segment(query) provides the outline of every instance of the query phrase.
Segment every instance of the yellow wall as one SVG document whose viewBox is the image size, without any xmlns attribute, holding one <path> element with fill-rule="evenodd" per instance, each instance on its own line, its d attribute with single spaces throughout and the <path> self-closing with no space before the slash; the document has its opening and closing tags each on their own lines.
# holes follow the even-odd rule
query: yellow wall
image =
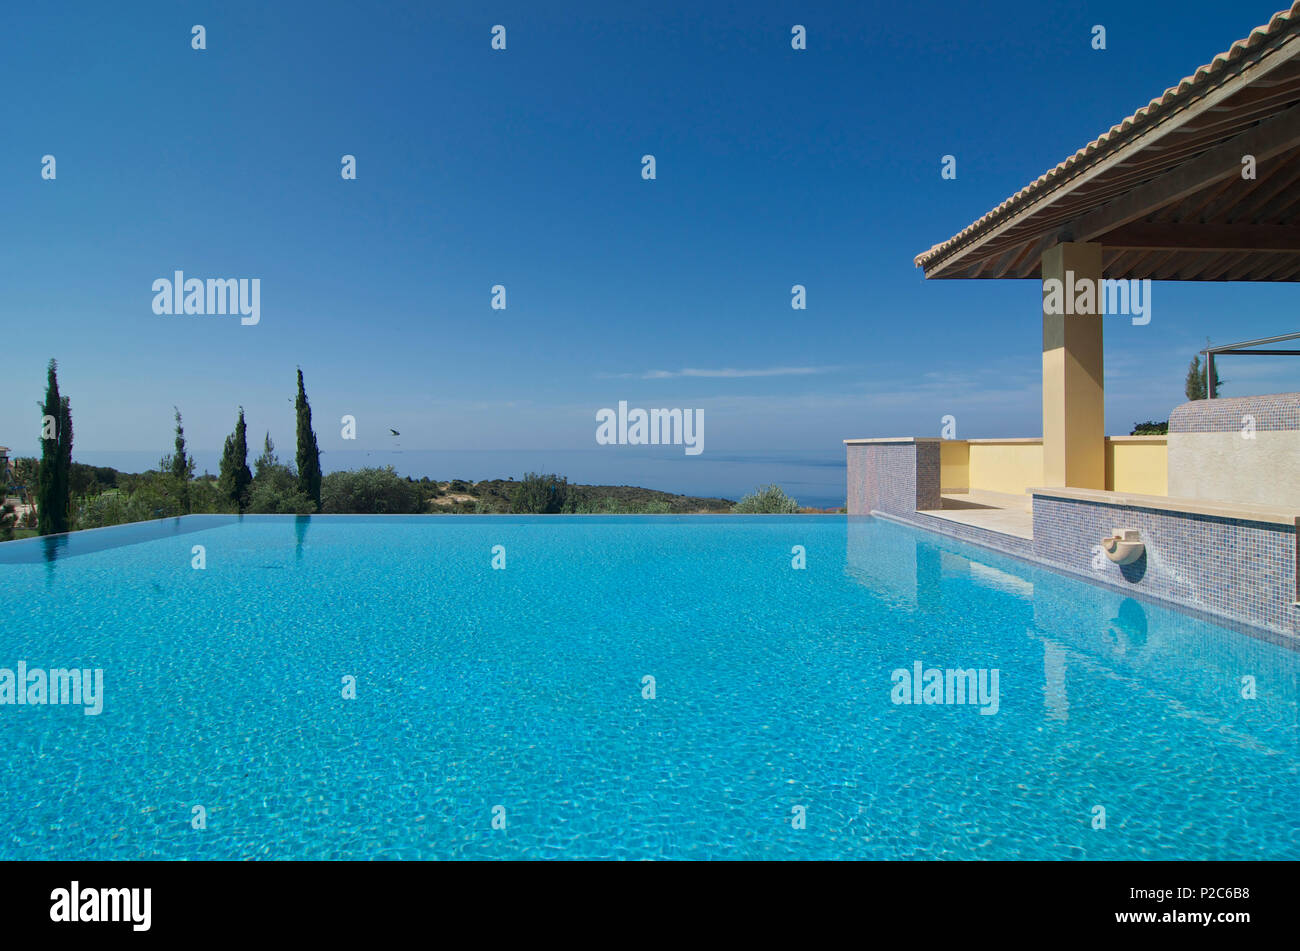
<svg viewBox="0 0 1300 951">
<path fill-rule="evenodd" d="M 1163 496 L 1168 494 L 1167 442 L 1165 436 L 1145 437 L 1111 437 L 1106 440 L 1106 490 Z"/>
<path fill-rule="evenodd" d="M 1044 486 L 1044 454 L 1042 440 L 946 440 L 940 443 L 941 487 L 946 492 L 981 490 L 1022 495 L 1027 489 Z M 1105 437 L 1105 490 L 1162 496 L 1168 494 L 1167 453 L 1165 436 L 1144 437 Z"/>
<path fill-rule="evenodd" d="M 964 440 L 943 440 L 940 444 L 940 483 L 942 491 L 964 492 L 969 490 L 969 443 Z"/>
<path fill-rule="evenodd" d="M 945 440 L 940 443 L 941 489 L 947 492 L 964 492 L 972 489 L 1020 494 L 1027 488 L 1041 486 L 1043 478 L 1043 452 L 1041 440 L 1033 439 L 1007 440 Z"/>
<path fill-rule="evenodd" d="M 972 442 L 970 446 L 970 488 L 1006 493 L 1021 494 L 1028 488 L 1042 486 L 1044 477 L 1043 446 L 1041 441 Z"/>
</svg>

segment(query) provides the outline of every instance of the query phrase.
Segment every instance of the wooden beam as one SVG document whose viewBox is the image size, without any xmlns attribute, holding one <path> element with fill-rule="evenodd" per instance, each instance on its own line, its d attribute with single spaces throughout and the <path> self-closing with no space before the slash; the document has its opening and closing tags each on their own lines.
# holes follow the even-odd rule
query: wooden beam
<svg viewBox="0 0 1300 951">
<path fill-rule="evenodd" d="M 936 256 L 925 267 L 926 278 L 941 276 L 948 269 L 965 269 L 961 259 L 971 255 L 987 243 L 1061 201 L 1081 187 L 1129 163 L 1153 146 L 1169 144 L 1161 141 L 1172 132 L 1221 105 L 1277 69 L 1286 67 L 1300 51 L 1300 34 L 1292 34 L 1280 40 L 1276 47 L 1255 50 L 1233 66 L 1236 74 L 1218 80 L 1208 91 L 1151 122 L 1142 123 L 1140 130 L 1130 129 L 1118 135 L 1126 140 L 1122 145 L 1106 150 L 1103 157 L 1093 162 L 1080 162 L 1054 187 L 1038 188 L 1039 193 L 1023 207 L 980 230 Z M 1300 127 L 1298 107 L 1294 107 L 1225 143 L 1234 147 L 1267 128 L 1275 129 L 1279 119 L 1287 117 L 1293 131 Z M 1201 187 L 1221 180 L 1224 175 L 1209 173 L 1199 166 L 1202 176 L 1196 187 L 1175 191 L 1154 207 L 1184 198 Z M 1122 220 L 1101 219 L 1091 222 L 1101 233 L 1146 215 L 1138 210 Z M 1054 241 L 1091 241 L 1087 234 L 1060 234 Z M 1242 152 L 1238 152 L 1227 171 L 1239 173 Z M 1277 154 L 1258 146 L 1252 152 L 1260 161 L 1262 153 Z M 1190 168 L 1202 160 L 1194 158 L 1182 168 Z M 1111 204 L 1127 200 L 1133 191 Z M 1219 156 L 1221 162 L 1230 149 Z"/>
<path fill-rule="evenodd" d="M 1172 217 L 1166 216 L 1168 220 L 1181 221 L 1203 219 L 1210 217 L 1203 213 L 1207 207 L 1213 204 L 1215 200 L 1234 187 L 1233 179 L 1227 179 L 1217 187 L 1208 189 L 1204 192 L 1190 198 L 1176 208 L 1172 209 Z"/>
<path fill-rule="evenodd" d="M 1300 252 L 1300 229 L 1281 225 L 1165 223 L 1134 222 L 1094 238 L 1106 248 L 1128 249 L 1215 251 Z"/>
<path fill-rule="evenodd" d="M 1198 251 L 1200 252 L 1187 252 L 1180 256 L 1180 266 L 1167 280 L 1173 280 L 1184 281 L 1197 280 L 1199 275 L 1205 271 L 1208 265 L 1217 260 L 1216 252 Z"/>
<path fill-rule="evenodd" d="M 1300 189 L 1296 189 L 1291 192 L 1278 197 L 1278 204 L 1269 208 L 1267 215 L 1257 216 L 1269 223 L 1285 223 L 1290 224 L 1293 211 L 1300 202 Z"/>
<path fill-rule="evenodd" d="M 1253 181 L 1244 180 L 1237 176 L 1229 176 L 1226 181 L 1230 187 L 1225 191 L 1212 203 L 1201 211 L 1198 220 L 1205 223 L 1221 223 L 1225 221 L 1241 222 L 1251 220 L 1240 212 L 1247 199 L 1257 199 L 1261 193 L 1267 195 L 1278 176 L 1277 169 L 1267 166 L 1262 171 L 1264 176 Z M 1289 172 L 1295 164 L 1291 160 L 1293 153 L 1287 153 L 1269 166 L 1280 166 L 1283 173 Z"/>
<path fill-rule="evenodd" d="M 1251 154 L 1261 163 L 1300 145 L 1300 105 L 1295 105 L 1266 121 L 1206 151 L 1196 158 L 1161 175 L 1101 207 L 1087 213 L 1061 229 L 1061 240 L 1082 241 L 1099 240 L 1101 235 L 1145 217 L 1160 209 L 1241 172 L 1241 156 Z"/>
<path fill-rule="evenodd" d="M 1248 260 L 1250 254 L 1242 252 L 1229 252 L 1218 258 L 1216 263 L 1207 266 L 1198 279 L 1203 280 L 1221 280 L 1232 270 Z"/>
<path fill-rule="evenodd" d="M 1296 257 L 1279 255 L 1274 258 L 1272 265 L 1264 266 L 1252 276 L 1256 280 L 1277 280 L 1276 274 L 1290 269 L 1296 262 Z"/>
<path fill-rule="evenodd" d="M 1253 281 L 1257 280 L 1265 265 L 1273 262 L 1275 257 L 1249 253 L 1238 258 L 1236 263 L 1218 275 L 1219 279 L 1231 282 Z"/>
<path fill-rule="evenodd" d="M 1285 163 L 1278 173 L 1266 176 L 1265 185 L 1249 195 L 1248 199 L 1233 208 L 1233 219 L 1237 221 L 1262 223 L 1260 219 L 1268 217 L 1271 211 L 1280 209 L 1280 196 L 1284 193 L 1289 193 L 1300 179 L 1300 162 Z"/>
</svg>

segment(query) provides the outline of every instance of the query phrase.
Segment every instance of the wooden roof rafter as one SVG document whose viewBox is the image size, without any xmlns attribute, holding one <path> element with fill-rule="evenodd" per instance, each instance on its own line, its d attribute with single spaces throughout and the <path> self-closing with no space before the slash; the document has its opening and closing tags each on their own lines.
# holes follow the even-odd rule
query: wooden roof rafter
<svg viewBox="0 0 1300 951">
<path fill-rule="evenodd" d="M 1061 241 L 1094 241 L 1103 244 L 1103 277 L 1191 280 L 1292 280 L 1300 266 L 1300 62 L 1300 5 L 1300 0 L 1245 39 L 953 237 L 915 258 L 927 278 L 1029 278 L 1039 276 L 1042 251 Z M 1254 155 L 1255 177 L 1242 177 L 1244 155 Z M 1288 257 L 1296 258 L 1297 268 L 1286 266 Z"/>
</svg>

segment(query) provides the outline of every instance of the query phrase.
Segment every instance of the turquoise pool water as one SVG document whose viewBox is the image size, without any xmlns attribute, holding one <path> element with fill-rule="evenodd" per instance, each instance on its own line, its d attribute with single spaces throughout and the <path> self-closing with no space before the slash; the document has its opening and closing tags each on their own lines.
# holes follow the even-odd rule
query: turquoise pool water
<svg viewBox="0 0 1300 951">
<path fill-rule="evenodd" d="M 0 668 L 102 668 L 103 712 L 91 717 L 72 705 L 0 705 L 0 858 L 116 859 L 369 858 L 898 858 L 1155 859 L 1300 858 L 1296 651 L 950 540 L 878 520 L 837 517 L 444 517 L 193 518 L 82 534 L 50 549 L 42 539 L 0 546 Z M 915 666 L 998 671 L 998 704 L 895 704 L 896 672 Z M 806 550 L 806 569 L 792 568 L 793 546 Z M 192 568 L 194 545 L 205 548 L 206 569 Z M 356 677 L 356 699 L 344 699 L 343 678 Z M 505 570 L 491 568 L 496 546 L 504 546 Z M 206 812 L 206 829 L 192 828 L 196 805 Z M 1243 678 L 1253 678 L 1255 699 L 1243 699 Z"/>
</svg>

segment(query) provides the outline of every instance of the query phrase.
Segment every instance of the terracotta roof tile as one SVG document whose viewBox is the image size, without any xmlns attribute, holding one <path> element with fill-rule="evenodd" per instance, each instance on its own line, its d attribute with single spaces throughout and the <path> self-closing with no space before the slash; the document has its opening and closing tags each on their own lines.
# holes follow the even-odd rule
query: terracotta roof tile
<svg viewBox="0 0 1300 951">
<path fill-rule="evenodd" d="M 1290 8 L 1276 13 L 1265 26 L 1258 27 L 1247 37 L 1234 43 L 1230 48 L 1128 117 L 1026 186 L 957 234 L 915 257 L 914 266 L 924 266 L 1006 217 L 1029 201 L 1076 172 L 1090 159 L 1119 148 L 1133 130 L 1141 131 L 1164 117 L 1194 95 L 1202 94 L 1223 78 L 1224 70 L 1249 52 L 1291 30 L 1300 29 L 1300 0 L 1296 0 Z"/>
</svg>

